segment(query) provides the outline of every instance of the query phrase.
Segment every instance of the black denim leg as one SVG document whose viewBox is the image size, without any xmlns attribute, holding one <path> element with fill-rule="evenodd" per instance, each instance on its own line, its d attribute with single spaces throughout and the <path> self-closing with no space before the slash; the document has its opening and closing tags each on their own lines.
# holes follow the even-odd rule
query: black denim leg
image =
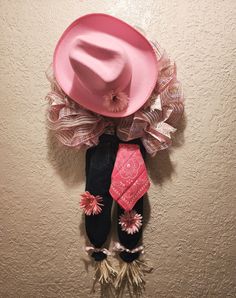
<svg viewBox="0 0 236 298">
<path fill-rule="evenodd" d="M 129 234 L 121 229 L 121 227 L 119 223 L 119 219 L 120 215 L 124 213 L 124 209 L 118 204 L 117 209 L 117 227 L 119 240 L 122 245 L 126 248 L 130 249 L 131 250 L 137 247 L 138 244 L 142 236 L 142 226 L 139 230 L 139 231 L 133 234 Z M 141 252 L 132 253 L 126 252 L 124 251 L 119 254 L 122 260 L 128 263 L 132 262 L 133 261 L 139 257 L 140 253 Z M 143 197 L 137 201 L 132 210 L 136 210 L 135 211 L 143 216 Z M 140 146 L 140 150 L 144 159 L 145 159 L 145 149 L 142 144 L 140 139 L 137 139 L 126 143 L 134 143 L 139 145 Z"/>
<path fill-rule="evenodd" d="M 97 248 L 101 248 L 104 244 L 110 231 L 111 223 L 111 211 L 113 200 L 109 193 L 109 191 L 111 180 L 111 176 L 114 164 L 116 154 L 118 146 L 118 142 L 114 142 L 114 137 L 107 135 L 105 135 L 100 138 L 100 141 L 98 145 L 87 150 L 86 157 L 86 191 L 88 191 L 93 195 L 98 195 L 102 197 L 104 206 L 102 206 L 102 212 L 96 215 L 85 215 L 85 222 L 86 232 L 89 239 L 92 244 Z M 106 258 L 106 254 L 99 252 L 93 252 L 92 257 L 97 261 L 99 261 Z"/>
</svg>

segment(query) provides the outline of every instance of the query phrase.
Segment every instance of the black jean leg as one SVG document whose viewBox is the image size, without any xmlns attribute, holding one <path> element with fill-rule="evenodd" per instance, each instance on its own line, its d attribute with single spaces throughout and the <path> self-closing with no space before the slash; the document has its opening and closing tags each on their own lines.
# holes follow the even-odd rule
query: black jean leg
<svg viewBox="0 0 236 298">
<path fill-rule="evenodd" d="M 88 149 L 86 153 L 86 191 L 88 191 L 93 195 L 97 195 L 101 196 L 103 200 L 102 203 L 103 204 L 101 213 L 94 215 L 85 215 L 85 226 L 87 235 L 91 243 L 97 248 L 101 248 L 106 241 L 111 227 L 111 211 L 113 200 L 109 193 L 109 189 L 114 162 L 116 149 L 110 140 L 107 139 L 99 143 L 96 147 Z M 97 261 L 99 261 L 106 258 L 106 254 L 102 252 L 93 252 L 92 257 Z"/>
<path fill-rule="evenodd" d="M 118 222 L 117 225 L 118 235 L 120 243 L 126 248 L 130 250 L 136 248 L 139 242 L 142 237 L 142 225 L 139 230 L 139 231 L 133 234 L 129 234 L 125 231 L 122 231 L 121 227 L 119 223 L 119 218 L 124 212 L 123 208 L 121 208 L 118 204 L 117 213 Z M 131 262 L 138 258 L 141 252 L 137 252 L 133 253 L 123 251 L 120 254 L 121 259 L 126 262 Z M 142 215 L 143 215 L 143 197 L 142 196 L 136 203 L 132 209 L 133 210 Z"/>
<path fill-rule="evenodd" d="M 142 225 L 139 230 L 139 231 L 133 234 L 129 234 L 125 231 L 122 231 L 119 221 L 120 216 L 124 213 L 124 209 L 118 204 L 117 209 L 117 225 L 118 237 L 121 244 L 126 248 L 130 250 L 136 248 L 142 237 Z M 123 251 L 120 254 L 121 259 L 126 262 L 129 263 L 133 261 L 139 257 L 140 253 L 141 252 L 137 252 L 133 253 Z M 132 209 L 142 216 L 143 216 L 143 203 L 144 197 L 141 197 L 136 203 Z M 146 153 L 140 139 L 136 139 L 126 143 L 131 143 L 138 144 L 140 148 L 140 150 L 144 160 L 145 160 L 145 157 Z"/>
</svg>

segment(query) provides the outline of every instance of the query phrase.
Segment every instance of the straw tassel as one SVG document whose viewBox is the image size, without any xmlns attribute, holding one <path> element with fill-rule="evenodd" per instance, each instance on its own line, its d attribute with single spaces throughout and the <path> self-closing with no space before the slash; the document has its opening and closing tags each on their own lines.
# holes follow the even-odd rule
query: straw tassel
<svg viewBox="0 0 236 298">
<path fill-rule="evenodd" d="M 110 283 L 114 281 L 112 280 L 117 276 L 117 272 L 109 263 L 107 259 L 103 259 L 102 261 L 96 261 L 95 264 L 95 271 L 94 278 L 95 282 L 98 281 L 101 285 L 105 285 Z"/>
<path fill-rule="evenodd" d="M 140 292 L 144 289 L 145 283 L 144 276 L 145 278 L 144 273 L 149 272 L 151 272 L 153 268 L 148 266 L 144 261 L 138 260 L 134 260 L 133 262 L 129 263 L 124 262 L 121 266 L 121 268 L 116 278 L 114 286 L 118 291 L 125 284 L 123 283 L 128 283 L 135 291 Z"/>
</svg>

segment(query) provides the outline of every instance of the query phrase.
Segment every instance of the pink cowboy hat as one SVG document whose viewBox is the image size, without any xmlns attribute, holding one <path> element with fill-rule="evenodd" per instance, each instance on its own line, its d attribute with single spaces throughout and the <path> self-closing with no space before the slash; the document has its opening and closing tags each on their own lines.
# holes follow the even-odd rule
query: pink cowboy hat
<svg viewBox="0 0 236 298">
<path fill-rule="evenodd" d="M 150 96 L 156 84 L 158 72 L 156 55 L 150 42 L 138 31 L 127 23 L 112 16 L 104 14 L 95 13 L 83 16 L 74 21 L 65 31 L 59 40 L 55 49 L 53 60 L 53 67 L 55 78 L 62 89 L 69 97 L 80 105 L 89 110 L 102 115 L 110 117 L 125 117 L 137 111 L 147 100 Z"/>
</svg>

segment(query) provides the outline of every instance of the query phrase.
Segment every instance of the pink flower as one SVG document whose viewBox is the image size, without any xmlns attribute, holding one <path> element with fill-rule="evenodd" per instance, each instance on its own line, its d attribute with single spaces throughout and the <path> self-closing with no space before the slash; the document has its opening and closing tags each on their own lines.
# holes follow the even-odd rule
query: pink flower
<svg viewBox="0 0 236 298">
<path fill-rule="evenodd" d="M 97 195 L 98 196 L 94 196 L 87 191 L 83 194 L 81 194 L 81 197 L 80 206 L 84 211 L 86 215 L 95 215 L 99 214 L 102 210 L 103 209 L 99 206 L 105 206 L 101 203 L 102 201 L 102 197 Z"/>
<path fill-rule="evenodd" d="M 111 112 L 119 112 L 126 109 L 128 105 L 128 97 L 124 92 L 111 90 L 111 91 L 104 96 L 104 102 L 103 104 L 105 108 Z"/>
<path fill-rule="evenodd" d="M 133 234 L 139 231 L 139 230 L 142 225 L 142 216 L 135 211 L 136 210 L 130 210 L 132 211 L 127 211 L 122 214 L 119 219 L 119 223 L 121 226 L 122 231 L 126 231 L 129 234 Z"/>
</svg>

